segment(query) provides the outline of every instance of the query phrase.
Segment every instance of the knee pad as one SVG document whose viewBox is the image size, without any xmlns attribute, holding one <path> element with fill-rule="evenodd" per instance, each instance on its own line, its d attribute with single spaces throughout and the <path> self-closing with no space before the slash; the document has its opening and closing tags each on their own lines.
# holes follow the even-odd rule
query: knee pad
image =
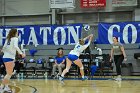
<svg viewBox="0 0 140 93">
<path fill-rule="evenodd" d="M 10 80 L 11 76 L 12 75 L 6 74 L 7 75 L 3 78 Z"/>
<path fill-rule="evenodd" d="M 69 69 L 67 66 L 66 71 L 69 72 L 70 67 Z"/>
<path fill-rule="evenodd" d="M 79 68 L 82 70 L 85 68 L 83 66 Z"/>
</svg>

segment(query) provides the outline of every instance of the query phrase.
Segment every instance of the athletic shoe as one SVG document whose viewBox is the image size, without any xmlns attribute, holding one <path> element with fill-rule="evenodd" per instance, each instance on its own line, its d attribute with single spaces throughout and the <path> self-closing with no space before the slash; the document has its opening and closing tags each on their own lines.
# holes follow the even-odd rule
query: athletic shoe
<svg viewBox="0 0 140 93">
<path fill-rule="evenodd" d="M 4 92 L 13 93 L 11 89 L 9 87 L 5 87 L 4 90 Z"/>
<path fill-rule="evenodd" d="M 63 78 L 64 79 L 62 76 L 59 76 L 59 80 L 61 84 L 64 84 Z"/>
<path fill-rule="evenodd" d="M 86 76 L 85 75 L 83 79 L 82 77 L 82 81 L 88 80 L 88 77 Z"/>
</svg>

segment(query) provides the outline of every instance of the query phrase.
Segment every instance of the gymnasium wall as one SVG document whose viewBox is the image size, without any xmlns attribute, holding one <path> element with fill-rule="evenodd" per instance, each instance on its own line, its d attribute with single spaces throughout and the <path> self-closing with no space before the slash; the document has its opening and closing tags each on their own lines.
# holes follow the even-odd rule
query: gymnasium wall
<svg viewBox="0 0 140 93">
<path fill-rule="evenodd" d="M 25 25 L 40 24 L 50 24 L 49 20 L 50 22 L 49 15 L 50 17 L 49 9 L 48 5 L 49 6 L 48 2 L 50 1 L 46 0 L 2 0 L 1 1 L 2 4 L 2 1 L 5 2 L 0 6 L 4 8 L 2 12 L 2 10 L 0 11 L 4 14 L 2 15 L 0 15 L 4 18 L 3 25 Z"/>
<path fill-rule="evenodd" d="M 0 15 L 2 15 L 2 0 L 0 0 Z"/>
<path fill-rule="evenodd" d="M 2 17 L 6 20 L 3 20 L 3 24 L 2 25 L 21 25 L 38 24 L 50 24 L 51 22 L 51 15 L 52 13 L 50 8 L 49 7 L 49 0 L 0 0 L 0 17 Z M 133 15 L 133 11 L 134 11 L 136 7 L 125 7 L 113 8 L 111 2 L 111 0 L 105 0 L 107 1 L 106 5 L 107 4 L 105 8 L 82 9 L 80 7 L 80 0 L 74 0 L 76 1 L 75 6 L 76 4 L 76 8 L 72 9 L 62 9 L 58 10 L 57 8 L 56 13 L 58 14 L 56 17 L 58 25 L 59 24 L 79 23 L 88 23 L 96 26 L 98 22 L 113 22 L 128 21 L 132 21 Z"/>
<path fill-rule="evenodd" d="M 2 25 L 2 16 L 1 18 L 2 12 L 2 0 L 0 0 L 0 25 Z"/>
<path fill-rule="evenodd" d="M 5 14 L 8 15 L 25 15 L 32 14 L 30 15 L 35 14 L 33 15 L 38 14 L 44 14 L 49 13 L 49 6 L 48 8 L 49 4 L 49 0 L 5 0 Z"/>
</svg>

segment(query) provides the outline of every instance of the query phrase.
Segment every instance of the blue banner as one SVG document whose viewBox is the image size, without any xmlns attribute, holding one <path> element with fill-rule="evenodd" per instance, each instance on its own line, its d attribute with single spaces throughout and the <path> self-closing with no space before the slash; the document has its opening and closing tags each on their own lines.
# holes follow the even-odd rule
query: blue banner
<svg viewBox="0 0 140 93">
<path fill-rule="evenodd" d="M 78 40 L 80 37 L 81 39 L 82 24 L 73 24 L 69 25 L 62 25 L 64 26 L 56 25 L 34 25 L 18 26 L 8 26 L 0 27 L 0 45 L 3 45 L 6 39 L 6 37 L 8 34 L 11 28 L 17 28 L 17 29 L 19 33 L 19 44 L 31 45 L 29 44 L 38 45 L 42 44 L 45 45 L 60 45 L 75 44 Z"/>
<path fill-rule="evenodd" d="M 113 37 L 115 37 L 113 36 L 118 37 L 119 42 L 120 42 L 124 44 L 131 44 L 140 43 L 140 22 L 120 22 L 116 23 L 99 23 L 98 26 L 98 38 L 96 42 L 99 44 L 109 44 L 113 43 Z"/>
</svg>

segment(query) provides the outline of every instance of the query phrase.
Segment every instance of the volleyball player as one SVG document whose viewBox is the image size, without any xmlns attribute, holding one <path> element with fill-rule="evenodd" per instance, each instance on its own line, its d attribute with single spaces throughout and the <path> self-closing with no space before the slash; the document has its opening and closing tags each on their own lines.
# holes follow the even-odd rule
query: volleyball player
<svg viewBox="0 0 140 93">
<path fill-rule="evenodd" d="M 61 75 L 62 74 L 62 70 L 65 66 L 65 60 L 66 58 L 63 53 L 63 48 L 59 48 L 57 54 L 57 56 L 55 58 L 55 64 L 53 65 L 52 78 L 54 78 L 57 67 L 59 72 L 58 75 Z"/>
<path fill-rule="evenodd" d="M 25 57 L 25 53 L 24 55 L 20 49 L 19 50 L 18 43 L 18 34 L 17 29 L 12 28 L 9 32 L 8 36 L 7 37 L 4 45 L 2 50 L 4 54 L 3 56 L 3 60 L 6 70 L 6 74 L 3 80 L 2 79 L 2 83 L 0 87 L 0 91 L 5 91 L 9 93 L 9 92 L 11 93 L 12 91 L 9 87 L 8 85 L 10 81 L 10 79 L 12 75 L 14 66 L 14 62 L 16 53 L 17 50 L 18 52 L 22 57 L 22 58 Z"/>
<path fill-rule="evenodd" d="M 72 62 L 77 65 L 80 69 L 81 77 L 82 75 L 82 80 L 84 80 L 89 79 L 85 76 L 84 75 L 84 68 L 82 63 L 80 59 L 79 58 L 80 54 L 89 46 L 93 38 L 93 34 L 90 34 L 90 35 L 82 39 L 81 38 L 77 44 L 76 44 L 74 49 L 70 51 L 69 55 L 68 53 L 68 58 L 66 60 L 66 67 L 63 71 L 60 77 L 59 76 L 59 81 L 61 81 L 61 83 L 64 83 L 63 80 L 66 73 L 70 71 L 69 70 L 71 66 Z M 84 41 L 89 41 L 87 43 Z"/>
</svg>

